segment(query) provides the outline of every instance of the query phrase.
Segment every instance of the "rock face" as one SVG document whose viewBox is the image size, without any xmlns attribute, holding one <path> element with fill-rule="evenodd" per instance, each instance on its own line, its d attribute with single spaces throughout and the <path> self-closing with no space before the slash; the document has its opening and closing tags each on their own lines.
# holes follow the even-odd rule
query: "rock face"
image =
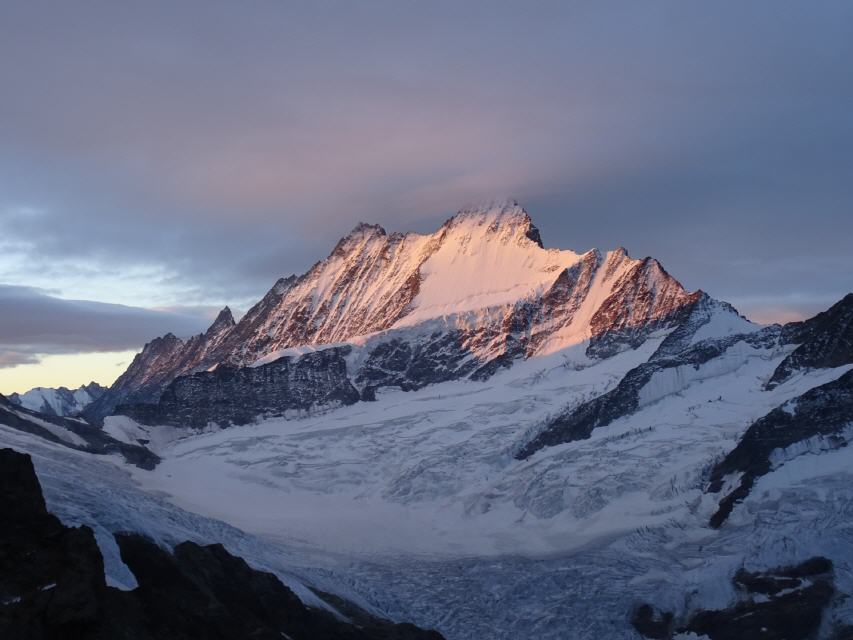
<svg viewBox="0 0 853 640">
<path fill-rule="evenodd" d="M 768 388 L 773 388 L 791 377 L 796 371 L 803 370 L 834 367 L 853 362 L 853 292 L 827 310 L 806 321 L 791 323 L 785 326 L 783 333 L 784 340 L 789 343 L 795 343 L 799 345 L 778 367 L 767 384 Z"/>
<path fill-rule="evenodd" d="M 225 307 L 205 333 L 194 336 L 185 342 L 170 333 L 150 341 L 134 359 L 128 368 L 107 391 L 84 409 L 83 416 L 92 423 L 99 424 L 119 403 L 148 402 L 156 401 L 163 389 L 178 375 L 206 365 L 209 353 L 215 349 L 234 326 L 234 319 L 229 308 Z"/>
<path fill-rule="evenodd" d="M 787 458 L 813 450 L 836 448 L 846 446 L 853 437 L 853 369 L 834 381 L 815 388 L 775 409 L 751 425 L 738 444 L 712 471 L 708 492 L 721 493 L 728 477 L 739 476 L 734 487 L 720 501 L 718 510 L 711 518 L 710 525 L 717 528 L 727 519 L 735 504 L 745 498 L 758 478 L 784 463 Z"/>
<path fill-rule="evenodd" d="M 243 639 L 342 640 L 440 640 L 442 635 L 406 624 L 396 624 L 361 613 L 357 625 L 344 622 L 329 612 L 308 608 L 273 575 L 250 568 L 243 560 L 228 553 L 221 545 L 201 546 L 188 542 L 177 545 L 172 554 L 140 536 L 125 533 L 115 536 L 124 562 L 134 574 L 139 585 L 134 591 L 122 591 L 106 586 L 102 557 L 89 527 L 68 528 L 48 512 L 29 456 L 5 448 L 0 451 L 0 480 L 4 489 L 0 496 L 0 511 L 12 515 L 0 524 L 0 636 L 6 640 L 106 640 L 116 638 L 135 640 Z"/>
<path fill-rule="evenodd" d="M 610 294 L 595 312 L 590 321 L 591 343 L 586 353 L 598 358 L 609 357 L 628 347 L 635 348 L 644 342 L 651 332 L 681 324 L 689 315 L 693 308 L 705 295 L 700 291 L 690 294 L 660 266 L 657 260 L 647 258 L 633 264 L 615 281 Z M 606 272 L 616 271 L 620 263 L 627 259 L 627 254 L 622 250 L 613 253 L 605 266 Z"/>
<path fill-rule="evenodd" d="M 80 386 L 77 390 L 71 390 L 65 387 L 51 388 L 37 387 L 21 394 L 13 393 L 8 396 L 8 400 L 12 403 L 41 413 L 63 417 L 77 415 L 93 402 L 102 396 L 108 390 L 95 382 Z"/>
<path fill-rule="evenodd" d="M 641 605 L 634 613 L 631 624 L 645 638 L 665 639 L 672 638 L 674 633 L 706 637 L 712 640 L 741 640 L 747 638 L 766 638 L 772 640 L 803 640 L 814 637 L 820 625 L 823 612 L 835 593 L 832 574 L 832 563 L 824 557 L 815 557 L 795 566 L 781 567 L 759 572 L 751 572 L 741 569 L 734 576 L 733 583 L 739 595 L 738 601 L 725 610 L 699 610 L 682 624 L 677 624 L 672 613 L 656 611 L 650 604 Z"/>
<path fill-rule="evenodd" d="M 0 474 L 3 490 L 0 494 L 0 509 L 10 517 L 4 517 L 0 537 L 0 635 L 5 639 L 70 638 L 87 626 L 87 621 L 98 616 L 101 607 L 99 594 L 105 591 L 102 559 L 91 530 L 83 527 L 75 529 L 64 527 L 56 517 L 48 513 L 30 457 L 4 448 L 0 453 Z"/>
<path fill-rule="evenodd" d="M 526 212 L 513 201 L 490 207 L 461 211 L 433 234 L 388 234 L 379 226 L 360 224 L 336 246 L 330 255 L 303 275 L 281 279 L 236 325 L 228 312 L 205 333 L 184 342 L 171 335 L 151 341 L 105 395 L 87 409 L 86 416 L 97 423 L 119 404 L 153 403 L 175 378 L 221 366 L 245 367 L 296 346 L 348 343 L 365 348 L 364 364 L 348 372 L 360 392 L 370 395 L 374 387 L 394 385 L 406 388 L 468 376 L 485 378 L 514 360 L 552 352 L 589 340 L 587 356 L 597 360 L 640 345 L 651 333 L 681 326 L 708 297 L 700 292 L 690 294 L 653 259 L 635 260 L 621 249 L 603 255 L 595 249 L 584 254 L 543 248 L 539 233 Z"/>
<path fill-rule="evenodd" d="M 327 349 L 295 357 L 283 357 L 271 363 L 255 367 L 240 368 L 221 366 L 210 372 L 202 372 L 177 378 L 165 390 L 156 404 L 123 405 L 117 408 L 119 412 L 129 416 L 144 424 L 167 424 L 202 427 L 213 421 L 223 425 L 248 423 L 260 415 L 281 415 L 287 411 L 307 411 L 318 406 L 331 406 L 351 404 L 359 400 L 359 393 L 347 378 L 345 357 L 350 351 L 349 347 Z"/>
<path fill-rule="evenodd" d="M 0 424 L 78 450 L 96 454 L 120 454 L 129 463 L 144 469 L 153 469 L 160 460 L 157 456 L 144 447 L 121 442 L 111 437 L 101 429 L 78 419 L 63 418 L 50 414 L 42 414 L 11 403 L 4 396 L 0 395 Z"/>
</svg>

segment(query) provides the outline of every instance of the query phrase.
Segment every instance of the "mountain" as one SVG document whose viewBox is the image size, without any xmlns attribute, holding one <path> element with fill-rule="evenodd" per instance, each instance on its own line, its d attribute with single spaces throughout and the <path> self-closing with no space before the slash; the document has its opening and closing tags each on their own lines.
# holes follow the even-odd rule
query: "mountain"
<svg viewBox="0 0 853 640">
<path fill-rule="evenodd" d="M 582 254 L 543 247 L 540 235 L 526 211 L 513 201 L 498 205 L 461 211 L 432 234 L 389 234 L 379 226 L 360 224 L 336 245 L 330 255 L 301 276 L 281 279 L 236 325 L 227 307 L 208 331 L 185 342 L 170 334 L 149 342 L 111 389 L 87 409 L 86 416 L 98 422 L 120 405 L 156 402 L 175 378 L 224 366 L 247 368 L 293 354 L 293 349 L 347 343 L 354 349 L 346 372 L 359 394 L 366 398 L 385 387 L 415 388 L 442 380 L 487 377 L 516 360 L 553 353 L 574 344 L 587 343 L 586 363 L 641 345 L 654 332 L 682 326 L 696 332 L 705 324 L 724 333 L 748 329 L 751 325 L 727 305 L 717 303 L 701 292 L 689 293 L 652 258 L 632 259 L 623 248 L 603 254 L 595 249 Z M 290 407 L 270 403 L 261 408 L 278 413 Z"/>
<path fill-rule="evenodd" d="M 119 402 L 145 402 L 156 400 L 164 387 L 179 374 L 204 366 L 209 359 L 208 354 L 215 349 L 234 327 L 235 323 L 230 309 L 226 306 L 205 333 L 196 335 L 185 341 L 178 338 L 170 333 L 162 337 L 157 338 L 146 344 L 142 352 L 136 355 L 126 371 L 121 375 L 107 391 L 86 407 L 83 414 L 90 422 L 100 423 L 103 417 L 111 413 Z"/>
<path fill-rule="evenodd" d="M 86 385 L 81 385 L 78 389 L 72 390 L 65 387 L 53 388 L 37 387 L 21 394 L 13 393 L 8 396 L 8 400 L 12 403 L 34 411 L 62 417 L 77 415 L 90 404 L 100 398 L 108 390 L 95 382 L 91 382 Z"/>
<path fill-rule="evenodd" d="M 207 582 L 193 570 L 210 562 L 211 574 L 240 563 L 273 574 L 308 607 L 329 608 L 357 622 L 363 614 L 437 629 L 448 640 L 699 638 L 775 637 L 790 640 L 845 640 L 853 631 L 853 293 L 808 320 L 762 327 L 742 318 L 728 303 L 685 289 L 653 259 L 634 260 L 623 250 L 577 253 L 544 248 L 539 233 L 520 206 L 509 204 L 460 212 L 433 234 L 390 234 L 361 224 L 305 275 L 283 279 L 237 324 L 226 310 L 211 330 L 185 341 L 169 336 L 151 341 L 101 403 L 102 429 L 75 419 L 52 417 L 0 403 L 0 443 L 31 455 L 49 508 L 68 526 L 89 525 L 101 552 L 105 582 L 130 590 L 147 583 L 146 560 L 217 594 L 222 581 Z M 151 541 L 132 562 L 123 560 L 128 533 Z M 222 604 L 243 607 L 246 599 L 234 593 Z M 220 543 L 228 556 L 209 549 Z"/>
</svg>

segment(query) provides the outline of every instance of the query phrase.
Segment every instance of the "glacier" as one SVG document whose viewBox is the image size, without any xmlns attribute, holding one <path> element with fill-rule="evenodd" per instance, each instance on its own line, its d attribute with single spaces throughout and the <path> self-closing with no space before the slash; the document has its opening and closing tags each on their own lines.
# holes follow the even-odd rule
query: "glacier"
<svg viewBox="0 0 853 640">
<path fill-rule="evenodd" d="M 191 431 L 173 427 L 139 425 L 123 416 L 108 417 L 105 430 L 130 442 L 143 437 L 163 460 L 152 472 L 132 467 L 116 456 L 90 456 L 0 426 L 0 443 L 32 454 L 50 507 L 65 523 L 92 525 L 103 550 L 110 584 L 132 588 L 133 578 L 119 560 L 110 532 L 134 529 L 168 545 L 183 540 L 221 543 L 256 567 L 272 571 L 308 602 L 316 602 L 309 586 L 342 595 L 377 614 L 438 629 L 450 639 L 517 638 L 637 638 L 628 617 L 636 603 L 649 600 L 684 614 L 698 607 L 723 607 L 733 596 L 728 578 L 738 567 L 763 567 L 796 562 L 820 553 L 834 560 L 838 589 L 853 593 L 853 573 L 850 567 L 853 448 L 802 447 L 760 481 L 720 531 L 707 526 L 715 501 L 703 491 L 707 469 L 735 444 L 748 425 L 769 410 L 850 369 L 850 365 L 797 376 L 767 391 L 764 384 L 790 350 L 740 345 L 691 375 L 675 371 L 676 381 L 651 378 L 642 407 L 582 440 L 545 448 L 523 462 L 514 458 L 515 448 L 567 405 L 577 405 L 614 387 L 628 370 L 646 361 L 664 340 L 660 335 L 640 347 L 580 369 L 573 365 L 584 345 L 523 361 L 485 381 L 451 381 L 412 391 L 384 390 L 371 402 L 232 428 Z M 835 620 L 853 621 L 853 607 L 841 601 L 832 612 Z"/>
</svg>

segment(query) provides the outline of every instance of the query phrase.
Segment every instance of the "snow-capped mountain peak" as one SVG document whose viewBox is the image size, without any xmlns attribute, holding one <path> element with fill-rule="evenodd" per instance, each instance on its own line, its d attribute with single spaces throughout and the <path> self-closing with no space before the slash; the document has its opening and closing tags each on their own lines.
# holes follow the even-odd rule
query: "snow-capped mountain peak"
<svg viewBox="0 0 853 640">
<path fill-rule="evenodd" d="M 569 250 L 545 249 L 531 217 L 515 200 L 463 209 L 430 234 L 386 232 L 381 226 L 361 223 L 337 243 L 331 253 L 302 275 L 281 279 L 237 324 L 226 306 L 208 331 L 185 342 L 175 339 L 151 342 L 114 386 L 118 391 L 96 408 L 102 415 L 119 401 L 155 401 L 166 385 L 180 375 L 209 370 L 223 364 L 240 367 L 269 362 L 297 347 L 350 343 L 365 352 L 357 358 L 372 372 L 348 371 L 357 387 L 393 384 L 410 387 L 452 377 L 487 376 L 516 359 L 548 354 L 588 341 L 587 356 L 598 360 L 641 344 L 653 332 L 671 329 L 689 317 L 703 294 L 687 292 L 654 258 L 632 259 L 622 247 L 604 254 L 594 249 L 582 254 Z M 415 349 L 386 363 L 388 343 L 403 341 Z"/>
<path fill-rule="evenodd" d="M 503 241 L 515 240 L 523 243 L 522 236 L 542 248 L 542 243 L 538 228 L 533 223 L 527 211 L 514 200 L 498 202 L 465 208 L 445 222 L 441 229 L 454 230 L 462 233 L 484 227 L 492 234 L 501 234 Z"/>
<path fill-rule="evenodd" d="M 208 329 L 205 334 L 206 336 L 211 337 L 219 335 L 230 330 L 236 323 L 229 307 L 225 306 L 219 313 L 213 323 Z"/>
<path fill-rule="evenodd" d="M 23 393 L 11 393 L 8 398 L 11 403 L 38 412 L 62 417 L 75 415 L 83 410 L 91 403 L 99 398 L 107 389 L 94 381 L 73 390 L 63 387 L 54 388 L 36 387 Z"/>
</svg>

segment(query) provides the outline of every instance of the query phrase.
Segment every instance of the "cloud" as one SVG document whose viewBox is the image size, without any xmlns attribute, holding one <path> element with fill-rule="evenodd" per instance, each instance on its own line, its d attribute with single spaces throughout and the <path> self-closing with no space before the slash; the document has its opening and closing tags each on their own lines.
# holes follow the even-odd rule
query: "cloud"
<svg viewBox="0 0 853 640">
<path fill-rule="evenodd" d="M 31 364 L 36 364 L 40 361 L 36 354 L 17 351 L 12 351 L 0 350 L 0 368 L 12 368 L 20 365 Z"/>
<path fill-rule="evenodd" d="M 784 2 L 659 3 L 541 3 L 534 12 L 519 3 L 255 3 L 250 11 L 227 2 L 59 4 L 36 1 L 4 4 L 0 25 L 0 280 L 60 289 L 63 296 L 154 306 L 225 303 L 244 306 L 261 296 L 278 277 L 304 270 L 360 219 L 380 223 L 392 230 L 432 230 L 448 214 L 470 201 L 513 195 L 530 209 L 547 244 L 582 250 L 626 245 L 633 254 L 658 256 L 673 274 L 724 299 L 820 288 L 827 298 L 839 298 L 848 287 L 853 258 L 844 240 L 852 235 L 853 87 L 848 78 L 853 59 L 853 4 L 830 0 L 818 6 Z"/>
<path fill-rule="evenodd" d="M 0 285 L 0 308 L 4 309 L 0 317 L 0 367 L 10 367 L 37 362 L 40 356 L 50 354 L 83 353 L 137 349 L 154 337 L 170 332 L 180 336 L 187 336 L 204 330 L 211 321 L 210 309 L 192 309 L 163 311 L 81 300 L 69 300 L 58 298 L 31 287 Z"/>
</svg>

